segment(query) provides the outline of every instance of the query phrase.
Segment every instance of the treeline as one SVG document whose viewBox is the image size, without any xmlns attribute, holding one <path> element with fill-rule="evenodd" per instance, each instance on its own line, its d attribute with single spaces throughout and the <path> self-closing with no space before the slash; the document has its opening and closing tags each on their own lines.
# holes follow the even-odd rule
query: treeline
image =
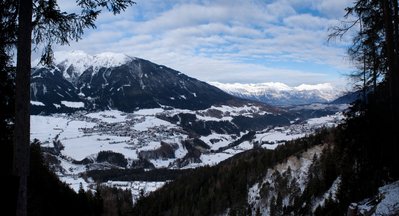
<svg viewBox="0 0 399 216">
<path fill-rule="evenodd" d="M 97 156 L 97 162 L 101 163 L 102 162 L 108 162 L 108 163 L 122 167 L 126 167 L 128 163 L 127 159 L 125 158 L 123 154 L 110 151 L 100 151 Z"/>
<path fill-rule="evenodd" d="M 137 169 L 120 169 L 98 170 L 90 170 L 85 173 L 85 177 L 89 177 L 98 182 L 105 182 L 109 180 L 118 181 L 163 181 L 174 180 L 180 176 L 191 173 L 193 171 L 190 169 L 168 169 L 164 168 L 160 169 L 154 169 L 147 171 L 143 168 L 139 168 Z"/>
<path fill-rule="evenodd" d="M 213 167 L 202 167 L 182 176 L 146 197 L 139 200 L 133 210 L 134 215 L 213 215 L 223 213 L 226 209 L 230 209 L 230 215 L 246 215 L 250 212 L 247 202 L 248 187 L 252 185 L 263 177 L 268 169 L 281 162 L 291 155 L 298 155 L 312 146 L 327 142 L 329 132 L 325 128 L 317 133 L 304 138 L 289 142 L 285 145 L 280 146 L 274 150 L 256 149 L 241 153 Z"/>
</svg>

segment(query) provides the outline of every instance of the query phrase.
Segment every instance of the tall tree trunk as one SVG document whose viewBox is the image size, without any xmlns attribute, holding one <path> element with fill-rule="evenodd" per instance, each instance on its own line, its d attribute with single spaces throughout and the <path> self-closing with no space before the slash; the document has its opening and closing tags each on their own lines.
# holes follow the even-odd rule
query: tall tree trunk
<svg viewBox="0 0 399 216">
<path fill-rule="evenodd" d="M 399 52 L 399 19 L 399 15 L 398 0 L 393 0 L 393 9 L 394 19 L 393 17 L 394 25 L 394 41 L 396 53 L 396 57 L 397 59 L 398 58 Z"/>
<path fill-rule="evenodd" d="M 386 39 L 387 61 L 388 59 L 388 80 L 390 87 L 391 98 L 395 100 L 395 74 L 396 70 L 394 46 L 394 31 L 393 27 L 391 10 L 390 5 L 390 1 L 388 0 L 382 0 L 383 11 L 384 23 L 384 28 Z"/>
<path fill-rule="evenodd" d="M 399 99 L 399 15 L 398 0 L 392 0 L 393 12 L 394 17 L 393 18 L 393 27 L 394 31 L 393 35 L 394 43 L 394 69 L 393 74 L 395 89 L 394 88 L 395 93 L 394 104 L 395 104 L 394 109 L 394 118 L 393 123 L 397 123 L 399 119 L 399 105 L 398 107 Z M 399 164 L 399 159 L 397 156 L 399 153 L 399 136 L 397 132 L 398 131 L 394 131 L 393 146 L 394 144 L 393 152 L 395 160 L 394 159 L 393 164 Z M 396 175 L 399 175 L 399 171 L 397 171 Z"/>
<path fill-rule="evenodd" d="M 17 207 L 16 216 L 27 216 L 27 180 L 29 172 L 29 156 L 30 134 L 30 85 L 31 63 L 31 44 L 32 22 L 32 0 L 20 0 L 19 3 L 18 31 L 17 52 L 16 83 L 15 119 L 14 140 L 14 158 L 13 162 L 14 174 L 19 177 L 19 185 L 17 199 Z"/>
<path fill-rule="evenodd" d="M 393 42 L 394 48 L 393 46 L 394 52 L 394 60 L 393 58 L 394 64 L 394 68 L 393 75 L 395 80 L 394 81 L 396 95 L 395 99 L 396 101 L 394 102 L 398 103 L 399 97 L 399 49 L 399 15 L 398 0 L 392 0 L 393 16 Z"/>
<path fill-rule="evenodd" d="M 396 170 L 395 165 L 399 162 L 399 158 L 397 157 L 397 153 L 399 153 L 399 147 L 398 142 L 399 136 L 397 131 L 393 125 L 396 125 L 398 121 L 398 106 L 399 84 L 398 77 L 399 79 L 397 56 L 395 52 L 394 14 L 395 12 L 392 13 L 392 9 L 393 3 L 389 0 L 382 0 L 382 5 L 384 21 L 384 26 L 386 41 L 386 45 L 388 65 L 388 81 L 390 92 L 390 109 L 391 115 L 390 130 L 390 134 L 392 134 L 392 140 L 388 152 L 391 152 L 390 158 L 391 162 L 392 170 Z M 399 173 L 394 174 L 398 175 Z"/>
<path fill-rule="evenodd" d="M 363 95 L 363 103 L 367 104 L 366 91 L 366 49 L 364 43 L 362 46 L 362 51 L 363 69 L 363 85 L 362 89 Z M 363 21 L 361 14 L 360 15 L 359 20 L 360 28 L 360 32 L 363 33 Z"/>
<path fill-rule="evenodd" d="M 398 4 L 397 0 L 392 0 L 392 5 L 391 3 L 392 9 L 392 25 L 393 31 L 392 35 L 393 39 L 393 48 L 394 52 L 393 61 L 394 61 L 393 66 L 394 64 L 393 72 L 394 84 L 396 89 L 395 90 L 396 95 L 395 99 L 396 104 L 399 100 L 399 49 L 399 28 L 398 21 L 399 23 L 398 12 Z"/>
<path fill-rule="evenodd" d="M 377 59 L 375 51 L 376 48 L 374 48 L 373 53 L 373 92 L 375 93 L 377 90 L 377 76 L 378 70 Z"/>
</svg>

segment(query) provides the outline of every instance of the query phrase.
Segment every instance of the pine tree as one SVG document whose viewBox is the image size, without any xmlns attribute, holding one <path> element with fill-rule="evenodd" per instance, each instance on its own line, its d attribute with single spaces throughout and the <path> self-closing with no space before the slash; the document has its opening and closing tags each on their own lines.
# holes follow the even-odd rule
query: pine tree
<svg viewBox="0 0 399 216">
<path fill-rule="evenodd" d="M 12 172 L 12 159 L 13 155 L 12 142 L 12 126 L 9 122 L 14 122 L 14 102 L 15 94 L 14 77 L 15 69 L 12 65 L 12 60 L 11 55 L 13 46 L 12 45 L 16 38 L 16 17 L 10 16 L 10 14 L 14 14 L 17 6 L 14 2 L 9 3 L 5 1 L 1 1 L 0 4 L 0 76 L 0 117 L 0 142 L 3 148 L 1 152 L 1 158 L 5 159 L 6 163 L 1 163 L 1 169 L 5 174 L 10 176 Z"/>
<path fill-rule="evenodd" d="M 17 207 L 17 215 L 26 215 L 27 177 L 29 168 L 29 157 L 30 115 L 29 111 L 30 103 L 30 82 L 31 60 L 31 48 L 32 42 L 37 45 L 44 44 L 44 49 L 41 61 L 46 64 L 51 64 L 53 57 L 52 45 L 57 44 L 65 45 L 71 40 L 77 40 L 81 38 L 84 28 L 95 28 L 94 22 L 101 11 L 100 8 L 105 8 L 117 15 L 135 2 L 128 0 L 78 0 L 77 5 L 82 9 L 81 14 L 71 13 L 69 14 L 60 10 L 56 0 L 11 0 L 9 1 L 2 1 L 2 9 L 7 8 L 7 13 L 2 13 L 2 20 L 9 20 L 13 23 L 18 18 L 18 26 L 10 24 L 11 28 L 15 28 L 17 38 L 16 42 L 11 40 L 10 45 L 15 45 L 17 48 L 16 85 L 15 114 L 14 146 L 13 165 L 14 175 L 19 177 L 19 181 Z M 33 31 L 33 41 L 32 38 L 32 29 Z M 6 53 L 7 57 L 11 54 Z M 15 4 L 17 9 L 13 8 Z"/>
<path fill-rule="evenodd" d="M 395 128 L 395 126 L 399 120 L 399 29 L 398 0 L 356 0 L 352 6 L 347 8 L 346 19 L 341 26 L 332 28 L 331 38 L 341 37 L 356 26 L 361 23 L 361 29 L 354 29 L 356 33 L 352 45 L 349 50 L 349 54 L 354 61 L 360 65 L 361 70 L 353 75 L 363 82 L 363 87 L 364 91 L 371 85 L 375 91 L 372 95 L 372 100 L 367 102 L 372 104 L 367 109 L 373 108 L 375 112 L 381 103 L 385 104 L 386 108 L 383 108 L 384 115 L 390 115 L 383 124 L 387 132 L 388 138 L 384 145 L 384 149 L 380 149 L 381 154 L 379 159 L 374 157 L 372 153 L 378 150 L 371 142 L 365 142 L 368 146 L 357 146 L 364 155 L 365 160 L 359 162 L 366 162 L 370 160 L 366 157 L 372 156 L 374 162 L 383 161 L 387 164 L 395 175 L 399 175 L 399 173 L 393 164 L 399 164 L 399 159 L 397 156 L 399 153 L 399 134 Z M 360 104 L 357 108 L 365 114 L 366 104 Z M 381 113 L 376 112 L 372 115 L 379 116 L 374 118 L 379 118 L 383 117 Z M 370 133 L 377 133 L 378 128 L 374 128 Z M 348 21 L 349 17 L 355 17 L 354 21 Z"/>
<path fill-rule="evenodd" d="M 27 181 L 29 169 L 29 161 L 30 117 L 29 109 L 30 105 L 30 86 L 31 54 L 31 37 L 32 27 L 31 23 L 32 15 L 32 0 L 19 0 L 18 19 L 18 27 L 17 54 L 16 81 L 15 120 L 14 141 L 15 139 L 14 152 L 14 174 L 19 177 L 19 183 L 17 203 L 17 215 L 22 216 L 27 215 Z"/>
</svg>

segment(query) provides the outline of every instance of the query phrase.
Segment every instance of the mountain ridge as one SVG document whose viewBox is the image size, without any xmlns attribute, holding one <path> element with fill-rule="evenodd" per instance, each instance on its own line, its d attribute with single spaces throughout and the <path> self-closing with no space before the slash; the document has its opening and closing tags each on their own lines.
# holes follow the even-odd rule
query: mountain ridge
<svg viewBox="0 0 399 216">
<path fill-rule="evenodd" d="M 180 72 L 165 66 L 156 64 L 147 60 L 116 53 L 104 53 L 92 56 L 81 52 L 73 52 L 57 59 L 53 66 L 48 67 L 40 66 L 32 70 L 31 100 L 43 103 L 46 106 L 35 106 L 34 111 L 40 110 L 46 112 L 46 108 L 50 107 L 51 112 L 56 112 L 60 106 L 69 104 L 61 101 L 78 102 L 84 102 L 84 109 L 102 110 L 107 109 L 116 109 L 128 112 L 143 108 L 150 108 L 169 107 L 195 110 L 208 108 L 213 105 L 240 101 L 244 102 L 245 100 L 230 95 L 207 83 L 188 76 Z M 31 103 L 34 105 L 39 103 Z"/>
<path fill-rule="evenodd" d="M 307 84 L 303 84 L 293 87 L 287 85 L 279 82 L 274 82 L 251 84 L 231 83 L 209 82 L 208 83 L 217 87 L 230 94 L 238 97 L 262 102 L 273 105 L 281 106 L 298 105 L 316 103 L 327 103 L 332 101 L 340 96 L 342 93 L 329 83 L 324 83 L 312 85 Z"/>
</svg>

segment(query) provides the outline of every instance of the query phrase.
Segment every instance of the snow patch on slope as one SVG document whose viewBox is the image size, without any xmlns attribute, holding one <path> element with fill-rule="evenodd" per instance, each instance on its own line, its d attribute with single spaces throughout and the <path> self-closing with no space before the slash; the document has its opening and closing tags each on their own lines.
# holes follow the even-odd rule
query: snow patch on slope
<svg viewBox="0 0 399 216">
<path fill-rule="evenodd" d="M 315 212 L 318 206 L 324 207 L 326 201 L 331 198 L 334 201 L 338 200 L 337 199 L 337 194 L 341 184 L 341 177 L 337 177 L 332 184 L 332 186 L 320 197 L 315 199 L 313 203 L 312 213 L 313 212 Z"/>
<path fill-rule="evenodd" d="M 390 184 L 388 184 L 379 188 L 379 192 L 376 196 L 372 198 L 366 199 L 356 204 L 355 203 L 351 204 L 352 209 L 357 207 L 357 214 L 362 215 L 370 215 L 374 216 L 381 215 L 399 215 L 399 180 Z"/>
<path fill-rule="evenodd" d="M 84 107 L 84 103 L 82 102 L 65 101 L 64 101 L 61 101 L 62 104 L 68 107 L 75 108 L 82 108 Z"/>
<path fill-rule="evenodd" d="M 44 106 L 46 105 L 39 101 L 31 101 L 29 102 L 33 105 L 40 106 Z"/>
<path fill-rule="evenodd" d="M 252 212 L 256 212 L 258 209 L 262 215 L 270 215 L 270 209 L 272 200 L 277 198 L 278 194 L 280 194 L 281 187 L 290 188 L 290 191 L 285 194 L 281 193 L 282 197 L 282 205 L 287 206 L 292 205 L 294 201 L 293 197 L 300 195 L 305 189 L 307 182 L 309 169 L 313 162 L 314 155 L 319 156 L 327 145 L 319 145 L 311 148 L 301 154 L 300 157 L 294 156 L 288 157 L 286 161 L 275 166 L 271 169 L 268 169 L 264 178 L 259 182 L 250 187 L 248 191 L 248 204 L 252 207 Z M 279 180 L 283 178 L 287 179 L 286 185 L 282 185 Z"/>
</svg>

